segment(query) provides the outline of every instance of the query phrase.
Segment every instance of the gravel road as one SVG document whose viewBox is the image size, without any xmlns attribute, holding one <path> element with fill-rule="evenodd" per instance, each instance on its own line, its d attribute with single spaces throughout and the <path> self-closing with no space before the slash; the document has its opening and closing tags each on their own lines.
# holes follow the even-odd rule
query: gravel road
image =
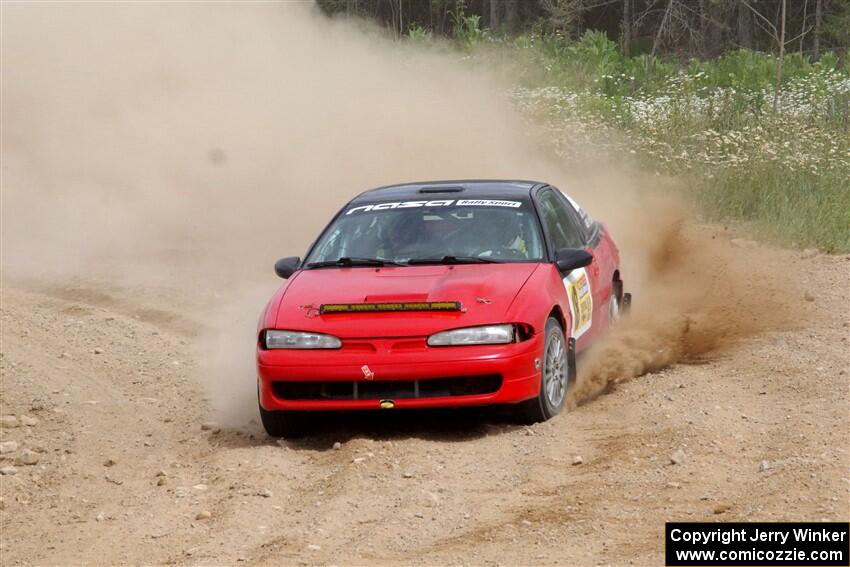
<svg viewBox="0 0 850 567">
<path fill-rule="evenodd" d="M 566 564 L 579 565 L 662 564 L 664 522 L 670 520 L 848 520 L 848 408 L 850 261 L 845 257 L 777 250 L 772 257 L 793 266 L 807 291 L 798 301 L 810 312 L 806 320 L 785 329 L 763 332 L 702 356 L 622 382 L 553 421 L 527 428 L 513 425 L 497 412 L 386 413 L 333 416 L 311 439 L 295 442 L 269 440 L 255 423 L 239 431 L 209 423 L 209 404 L 198 377 L 197 324 L 186 305 L 213 298 L 176 289 L 126 286 L 71 280 L 60 282 L 6 282 L 2 295 L 2 418 L 0 433 L 2 564 Z"/>
</svg>

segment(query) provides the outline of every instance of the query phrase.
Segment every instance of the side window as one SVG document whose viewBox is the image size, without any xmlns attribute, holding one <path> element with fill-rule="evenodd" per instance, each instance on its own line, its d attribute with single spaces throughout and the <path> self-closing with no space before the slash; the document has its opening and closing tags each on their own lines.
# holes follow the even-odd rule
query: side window
<svg viewBox="0 0 850 567">
<path fill-rule="evenodd" d="M 575 222 L 565 208 L 565 203 L 561 202 L 552 190 L 545 190 L 540 195 L 539 202 L 541 213 L 542 221 L 555 249 L 583 247 L 583 239 Z"/>
<path fill-rule="evenodd" d="M 583 235 L 585 241 L 590 240 L 594 230 L 594 223 L 583 209 L 567 194 L 559 192 L 562 202 L 567 209 L 571 218 Z"/>
</svg>

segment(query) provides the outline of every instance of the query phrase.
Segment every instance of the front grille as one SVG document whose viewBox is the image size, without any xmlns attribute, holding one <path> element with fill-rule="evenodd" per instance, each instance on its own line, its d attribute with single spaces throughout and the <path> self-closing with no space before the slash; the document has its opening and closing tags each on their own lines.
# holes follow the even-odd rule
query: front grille
<svg viewBox="0 0 850 567">
<path fill-rule="evenodd" d="M 352 400 L 413 399 L 462 396 L 488 394 L 498 391 L 502 383 L 502 377 L 498 375 L 484 375 L 482 376 L 466 376 L 419 380 L 329 381 L 277 381 L 272 383 L 273 392 L 277 398 L 287 400 Z"/>
</svg>

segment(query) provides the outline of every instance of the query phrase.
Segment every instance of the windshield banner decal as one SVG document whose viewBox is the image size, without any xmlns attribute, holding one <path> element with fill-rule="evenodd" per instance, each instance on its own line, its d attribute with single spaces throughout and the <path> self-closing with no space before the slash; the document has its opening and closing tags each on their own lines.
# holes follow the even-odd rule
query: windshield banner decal
<svg viewBox="0 0 850 567">
<path fill-rule="evenodd" d="M 499 200 L 487 199 L 469 199 L 465 200 L 442 200 L 420 201 L 390 202 L 365 205 L 351 208 L 344 215 L 349 215 L 358 212 L 379 211 L 384 210 L 429 207 L 471 206 L 520 208 L 523 204 L 518 201 Z"/>
</svg>

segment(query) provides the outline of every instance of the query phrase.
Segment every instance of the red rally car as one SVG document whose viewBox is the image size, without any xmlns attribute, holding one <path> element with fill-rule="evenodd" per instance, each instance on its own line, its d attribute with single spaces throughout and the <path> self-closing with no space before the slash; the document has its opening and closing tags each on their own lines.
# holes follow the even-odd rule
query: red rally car
<svg viewBox="0 0 850 567">
<path fill-rule="evenodd" d="M 278 260 L 274 271 L 286 281 L 268 303 L 259 323 L 257 346 L 259 407 L 263 426 L 272 437 L 302 434 L 305 411 L 451 407 L 512 403 L 521 421 L 532 422 L 549 419 L 563 410 L 568 389 L 576 376 L 576 353 L 588 348 L 629 305 L 630 296 L 624 292 L 618 250 L 605 225 L 591 219 L 574 201 L 549 184 L 530 181 L 473 180 L 413 183 L 383 187 L 362 193 L 344 207 L 315 241 L 303 262 L 298 256 Z"/>
</svg>

